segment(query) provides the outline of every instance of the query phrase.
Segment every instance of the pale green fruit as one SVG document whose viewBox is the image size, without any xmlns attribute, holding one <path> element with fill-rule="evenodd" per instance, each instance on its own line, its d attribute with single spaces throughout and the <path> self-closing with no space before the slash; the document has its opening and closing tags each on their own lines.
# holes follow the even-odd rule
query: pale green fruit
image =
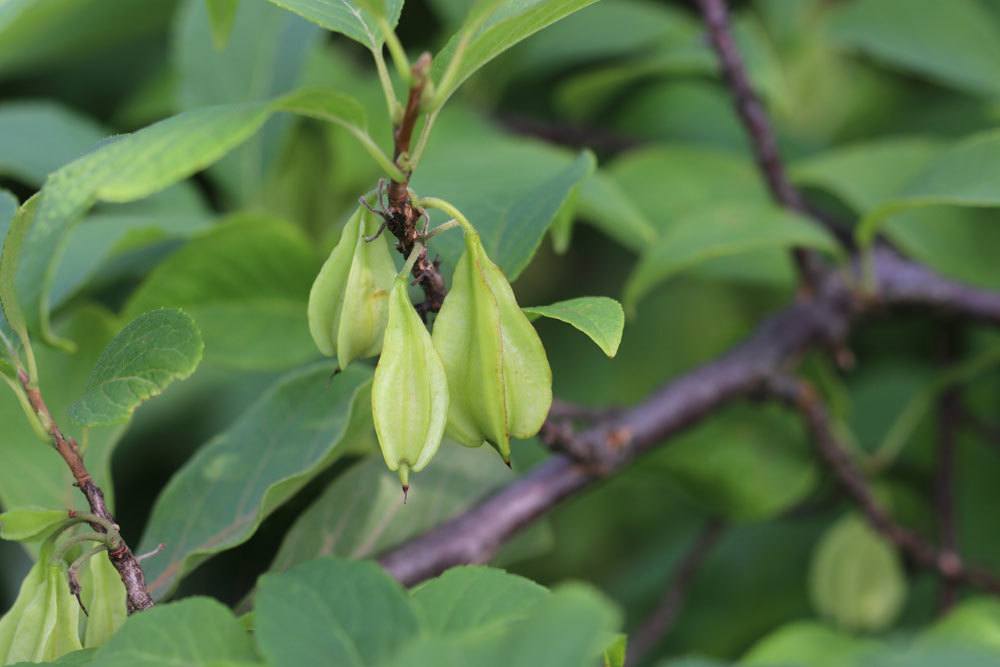
<svg viewBox="0 0 1000 667">
<path fill-rule="evenodd" d="M 22 662 L 37 662 L 54 660 L 66 654 L 83 648 L 79 636 L 79 604 L 70 592 L 65 564 L 50 557 L 51 548 L 46 548 L 23 582 L 18 597 L 11 609 L 0 621 L 0 663 L 7 664 Z"/>
<path fill-rule="evenodd" d="M 89 576 L 82 581 L 82 593 L 88 612 L 84 637 L 84 647 L 89 648 L 103 645 L 121 626 L 127 618 L 126 591 L 119 574 L 103 552 L 90 558 L 87 567 Z"/>
<path fill-rule="evenodd" d="M 551 371 L 544 348 L 535 330 L 518 305 L 509 283 L 499 268 L 487 256 L 478 235 L 470 230 L 465 235 L 466 249 L 455 270 L 452 287 L 434 324 L 433 340 L 444 365 L 452 398 L 449 411 L 447 431 L 450 437 L 467 446 L 479 446 L 487 442 L 497 449 L 505 461 L 510 462 L 510 436 L 525 438 L 533 436 L 542 426 L 552 402 Z"/>
<path fill-rule="evenodd" d="M 309 300 L 308 315 L 310 331 L 317 346 L 324 355 L 337 357 L 339 368 L 343 369 L 354 359 L 374 356 L 380 352 L 386 320 L 387 300 L 396 272 L 385 235 L 368 242 L 364 236 L 374 234 L 379 225 L 375 216 L 360 206 L 345 225 L 341 238 L 322 267 L 312 287 Z"/>
<path fill-rule="evenodd" d="M 372 408 L 374 425 L 385 461 L 390 470 L 398 471 L 404 490 L 408 489 L 408 474 L 422 470 L 428 464 L 440 445 L 448 413 L 449 391 L 444 369 L 427 330 L 410 301 L 407 292 L 407 278 L 403 276 L 396 280 L 390 294 L 388 319 L 381 356 L 375 371 L 372 390 Z"/>
<path fill-rule="evenodd" d="M 850 514 L 837 521 L 825 533 L 814 554 L 809 579 L 812 601 L 819 613 L 847 630 L 863 632 L 877 632 L 891 626 L 897 617 L 905 600 L 907 583 L 900 558 L 893 545 L 877 533 L 859 516 Z"/>
</svg>

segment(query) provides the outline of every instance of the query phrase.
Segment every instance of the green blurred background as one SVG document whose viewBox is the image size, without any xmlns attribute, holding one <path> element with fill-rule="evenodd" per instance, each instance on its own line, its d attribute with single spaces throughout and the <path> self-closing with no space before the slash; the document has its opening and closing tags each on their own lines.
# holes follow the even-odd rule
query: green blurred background
<svg viewBox="0 0 1000 667">
<path fill-rule="evenodd" d="M 426 162 L 428 183 L 490 163 L 490 147 L 528 141 L 523 149 L 564 159 L 588 146 L 633 205 L 608 212 L 580 206 L 569 252 L 558 255 L 548 241 L 514 287 L 523 306 L 593 293 L 618 298 L 648 240 L 635 227 L 659 235 L 699 206 L 730 199 L 737 203 L 767 198 L 690 3 L 643 0 L 604 0 L 514 48 L 469 82 L 441 120 Z M 511 569 L 548 585 L 569 578 L 590 581 L 619 603 L 634 628 L 656 602 L 674 563 L 710 517 L 722 518 L 728 527 L 694 582 L 680 620 L 655 654 L 737 658 L 769 632 L 795 621 L 820 618 L 810 599 L 809 575 L 818 541 L 850 508 L 814 459 L 798 420 L 779 409 L 746 403 L 725 410 L 599 487 L 563 505 L 504 562 Z M 213 46 L 202 0 L 10 0 L 0 5 L 0 185 L 26 199 L 46 175 L 110 135 L 131 131 L 185 109 L 270 96 L 308 82 L 336 86 L 366 101 L 374 135 L 386 146 L 389 132 L 371 60 L 359 45 L 321 31 L 261 0 L 244 0 L 225 50 Z M 790 170 L 816 204 L 847 221 L 864 209 L 851 185 L 891 177 L 937 147 L 1000 122 L 1000 2 L 988 0 L 762 0 L 736 3 L 737 31 L 756 88 L 771 112 Z M 64 320 L 94 304 L 116 312 L 158 263 L 231 212 L 281 218 L 299 227 L 316 251 L 291 279 L 303 302 L 312 278 L 359 195 L 374 186 L 378 171 L 342 130 L 282 117 L 269 122 L 262 136 L 153 205 L 97 208 L 71 242 L 56 303 Z M 721 353 L 794 296 L 794 276 L 784 253 L 767 251 L 712 261 L 660 285 L 638 302 L 617 357 L 611 361 L 577 332 L 547 320 L 537 323 L 552 361 L 556 395 L 588 405 L 630 405 L 664 382 Z M 849 342 L 858 362 L 852 371 L 837 370 L 823 354 L 806 358 L 803 367 L 825 392 L 839 427 L 861 451 L 877 452 L 893 429 L 911 425 L 901 449 L 875 476 L 876 489 L 902 523 L 933 537 L 934 401 L 945 370 L 997 349 L 994 332 L 921 311 L 870 320 Z M 196 449 L 227 426 L 281 373 L 316 356 L 300 319 L 292 321 L 280 351 L 268 340 L 220 338 L 196 376 L 140 410 L 112 458 L 115 504 L 125 537 L 137 542 L 159 491 Z M 987 287 L 1000 287 L 1000 233 L 995 210 L 932 209 L 891 218 L 886 233 L 900 248 L 948 275 Z M 323 474 L 267 520 L 249 543 L 213 558 L 184 581 L 178 595 L 206 593 L 236 605 L 270 563 L 294 519 L 351 463 L 345 460 Z M 996 509 L 1000 504 L 1000 448 L 963 428 L 957 473 L 959 544 L 971 560 L 1000 567 Z M 457 0 L 410 0 L 404 10 L 398 34 L 410 54 L 439 48 L 465 10 Z M 904 636 L 936 618 L 937 582 L 906 563 L 905 604 L 878 630 L 890 637 Z M 1000 375 L 989 361 L 968 376 L 962 400 L 974 415 L 996 417 Z M 29 561 L 18 546 L 0 542 L 0 608 L 7 608 Z M 514 456 L 521 470 L 545 455 L 537 442 L 520 443 Z M 830 166 L 843 146 L 860 147 L 862 160 Z M 109 240 L 106 224 L 128 219 L 127 231 Z M 493 174 L 454 189 L 497 187 Z M 2 430 L 21 416 L 7 405 Z M 517 152 L 499 173 L 518 171 Z"/>
</svg>

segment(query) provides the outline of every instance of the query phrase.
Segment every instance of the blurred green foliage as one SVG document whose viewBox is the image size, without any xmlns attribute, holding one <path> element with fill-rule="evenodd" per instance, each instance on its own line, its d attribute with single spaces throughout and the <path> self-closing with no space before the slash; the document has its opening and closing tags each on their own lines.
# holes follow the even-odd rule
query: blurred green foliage
<svg viewBox="0 0 1000 667">
<path fill-rule="evenodd" d="M 748 221 L 774 235 L 720 251 L 726 215 L 770 209 L 745 139 L 691 6 L 665 0 L 602 0 L 509 50 L 472 77 L 444 111 L 413 185 L 418 192 L 451 198 L 483 229 L 490 252 L 511 276 L 521 305 L 545 304 L 588 294 L 635 297 L 617 357 L 610 359 L 575 330 L 545 318 L 536 322 L 550 356 L 557 396 L 587 405 L 631 405 L 668 380 L 723 352 L 794 295 L 794 275 L 783 249 L 802 231 L 772 215 Z M 839 536 L 851 510 L 813 458 L 806 434 L 786 411 L 749 404 L 726 409 L 587 494 L 569 501 L 503 555 L 506 566 L 549 587 L 572 578 L 595 584 L 623 610 L 625 631 L 636 628 L 656 602 L 672 567 L 709 517 L 724 518 L 727 531 L 696 577 L 677 624 L 647 662 L 675 667 L 742 662 L 766 665 L 987 665 L 999 660 L 1000 614 L 996 602 L 971 597 L 950 615 L 936 621 L 938 586 L 868 534 Z M 180 306 L 195 317 L 206 343 L 205 361 L 194 376 L 138 410 L 128 429 L 101 427 L 87 434 L 88 463 L 110 492 L 126 537 L 138 544 L 157 498 L 198 486 L 187 463 L 238 440 L 266 452 L 266 409 L 248 410 L 277 380 L 319 357 L 306 334 L 305 305 L 311 280 L 360 196 L 375 187 L 379 168 L 346 129 L 281 113 L 221 161 L 163 192 L 133 203 L 99 203 L 69 234 L 54 271 L 50 304 L 57 334 L 76 342 L 76 353 L 41 347 L 42 380 L 58 417 L 78 398 L 101 347 L 128 321 L 152 307 Z M 1000 2 L 989 0 L 753 0 L 736 4 L 737 37 L 796 181 L 816 204 L 847 221 L 883 209 L 882 232 L 899 248 L 945 274 L 983 287 L 1000 288 L 997 150 L 964 154 L 962 140 L 1000 125 Z M 388 152 L 391 131 L 367 49 L 261 0 L 240 2 L 222 48 L 203 0 L 8 0 L 0 5 L 0 185 L 25 201 L 61 166 L 122 134 L 192 108 L 267 100 L 303 85 L 325 85 L 358 98 L 368 112 L 368 133 Z M 1000 376 L 993 361 L 1000 338 L 976 324 L 947 322 L 933 313 L 911 313 L 863 325 L 850 342 L 859 363 L 844 373 L 817 354 L 803 366 L 824 392 L 836 422 L 898 521 L 934 539 L 934 401 L 951 369 L 972 359 L 988 358 L 961 378 L 963 403 L 979 419 L 999 423 Z M 292 485 L 276 470 L 253 513 L 228 521 L 240 533 L 180 584 L 176 597 L 200 593 L 236 604 L 275 560 L 282 570 L 322 550 L 303 539 L 312 521 L 352 521 L 341 556 L 367 554 L 412 532 L 342 504 L 352 494 L 375 505 L 383 477 L 360 459 L 372 446 L 367 432 L 344 445 L 349 457 L 332 466 L 325 452 L 306 450 Z M 1000 448 L 972 428 L 962 429 L 955 483 L 960 547 L 969 560 L 1000 568 L 1000 533 L 996 525 Z M 12 395 L 0 397 L 0 504 L 76 503 L 61 463 L 34 437 Z M 404 7 L 398 34 L 411 55 L 443 47 L 469 4 L 454 0 L 413 1 Z M 438 475 L 420 479 L 436 503 L 412 525 L 430 525 L 475 500 L 475 487 L 496 488 L 501 472 L 463 474 L 464 460 Z M 25 552 L 0 544 L 0 609 L 8 608 L 27 565 Z M 872 564 L 888 572 L 870 587 L 875 613 L 835 584 Z M 558 254 L 544 232 L 557 214 L 575 223 L 560 229 L 569 251 Z M 447 235 L 434 242 L 449 276 L 462 242 Z M 515 461 L 521 470 L 545 455 L 537 442 L 515 443 Z M 885 206 L 908 196 L 928 199 L 929 208 L 896 211 Z M 904 418 L 906 435 L 888 450 L 881 448 Z M 226 611 L 207 606 L 198 612 L 234 625 Z M 589 597 L 601 629 L 611 612 Z M 955 188 L 978 183 L 964 201 Z M 422 512 L 418 485 L 411 511 Z M 309 376 L 320 388 L 326 368 Z M 563 597 L 591 595 L 569 587 Z"/>
</svg>

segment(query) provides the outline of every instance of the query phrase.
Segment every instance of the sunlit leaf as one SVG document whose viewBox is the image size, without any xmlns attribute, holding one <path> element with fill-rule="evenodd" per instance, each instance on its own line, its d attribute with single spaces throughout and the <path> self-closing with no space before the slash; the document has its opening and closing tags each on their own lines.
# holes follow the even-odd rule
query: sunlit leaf
<svg viewBox="0 0 1000 667">
<path fill-rule="evenodd" d="M 619 302 L 607 297 L 580 297 L 544 306 L 535 306 L 521 308 L 530 316 L 540 316 L 563 321 L 584 333 L 594 341 L 608 357 L 614 357 L 620 344 L 624 326 L 624 312 Z"/>
<path fill-rule="evenodd" d="M 84 396 L 70 407 L 70 414 L 76 422 L 89 426 L 126 422 L 137 407 L 146 400 L 161 393 L 173 381 L 183 379 L 193 373 L 202 355 L 204 345 L 193 319 L 182 311 L 174 309 L 162 309 L 151 311 L 135 319 L 119 332 L 99 357 L 88 381 Z"/>
<path fill-rule="evenodd" d="M 167 545 L 164 552 L 144 565 L 150 590 L 157 598 L 167 595 L 183 575 L 214 554 L 242 543 L 253 534 L 260 522 L 342 453 L 348 442 L 371 429 L 369 398 L 371 370 L 355 365 L 331 377 L 333 366 L 325 363 L 288 374 L 276 383 L 226 431 L 209 442 L 175 475 L 157 499 L 139 551 L 151 550 L 161 543 Z"/>
</svg>

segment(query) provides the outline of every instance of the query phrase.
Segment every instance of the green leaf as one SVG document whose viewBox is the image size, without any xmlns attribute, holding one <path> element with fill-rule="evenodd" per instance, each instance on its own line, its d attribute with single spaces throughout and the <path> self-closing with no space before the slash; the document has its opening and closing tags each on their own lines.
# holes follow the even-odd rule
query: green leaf
<svg viewBox="0 0 1000 667">
<path fill-rule="evenodd" d="M 232 662 L 257 662 L 252 640 L 229 609 L 209 598 L 190 598 L 179 602 L 157 606 L 140 614 L 133 614 L 115 636 L 94 655 L 93 664 L 103 667 L 167 667 L 181 665 L 192 667 L 205 667 Z"/>
<path fill-rule="evenodd" d="M 580 182 L 577 214 L 584 220 L 589 222 L 627 248 L 639 252 L 656 240 L 657 230 L 644 213 L 638 209 L 611 174 L 602 169 Z"/>
<path fill-rule="evenodd" d="M 679 273 L 712 259 L 774 248 L 804 247 L 824 251 L 837 257 L 842 253 L 835 239 L 812 221 L 771 204 L 757 205 L 723 204 L 694 212 L 686 216 L 656 242 L 642 257 L 625 288 L 625 306 L 630 312 L 634 311 L 640 299 L 659 283 Z"/>
<path fill-rule="evenodd" d="M 289 92 L 299 85 L 307 59 L 323 33 L 317 27 L 266 2 L 255 0 L 233 4 L 235 10 L 225 49 L 216 44 L 215 23 L 205 0 L 187 0 L 181 4 L 172 46 L 173 61 L 176 65 L 175 106 L 178 111 L 190 111 L 216 105 L 263 101 Z M 268 207 L 268 201 L 263 188 L 277 173 L 284 148 L 293 126 L 293 118 L 271 118 L 260 132 L 211 167 L 210 174 L 234 204 L 257 208 Z"/>
<path fill-rule="evenodd" d="M 324 363 L 290 373 L 277 382 L 226 431 L 209 442 L 176 473 L 157 500 L 138 552 L 164 543 L 167 550 L 144 565 L 150 590 L 157 598 L 167 595 L 182 576 L 212 555 L 247 541 L 261 521 L 339 456 L 350 441 L 371 429 L 369 397 L 371 370 L 355 365 L 331 378 L 332 365 Z"/>
<path fill-rule="evenodd" d="M 426 634 L 398 654 L 389 664 L 393 667 L 461 667 L 472 665 L 479 667 L 507 667 L 511 665 L 544 665 L 548 667 L 578 667 L 582 665 L 599 664 L 604 648 L 611 643 L 620 624 L 620 614 L 605 598 L 588 587 L 576 584 L 562 586 L 545 595 L 521 617 L 511 617 L 507 624 L 490 624 L 483 632 L 444 636 Z M 520 606 L 515 602 L 509 609 Z"/>
<path fill-rule="evenodd" d="M 815 488 L 819 478 L 813 454 L 806 445 L 800 423 L 793 417 L 779 410 L 760 407 L 749 409 L 737 406 L 723 412 L 673 441 L 671 446 L 653 454 L 651 465 L 667 473 L 683 492 L 714 514 L 725 516 L 735 521 L 755 521 L 773 517 L 802 501 Z"/>
<path fill-rule="evenodd" d="M 173 2 L 149 2 L 137 3 L 132 0 L 5 0 L 0 11 L 0 76 L 8 81 L 15 77 L 31 78 L 39 74 L 39 69 L 70 66 L 135 42 L 145 40 L 151 41 L 160 38 L 176 7 Z"/>
<path fill-rule="evenodd" d="M 932 646 L 955 645 L 982 647 L 1000 655 L 1000 602 L 989 598 L 973 598 L 964 600 L 931 626 L 923 631 L 915 643 L 919 647 L 926 649 Z"/>
<path fill-rule="evenodd" d="M 794 181 L 799 184 L 823 189 L 837 196 L 859 213 L 865 213 L 899 192 L 908 181 L 919 173 L 930 160 L 941 150 L 941 142 L 918 137 L 899 137 L 879 140 L 831 149 L 792 164 L 790 172 Z"/>
<path fill-rule="evenodd" d="M 277 109 L 334 123 L 346 129 L 390 176 L 397 179 L 403 179 L 404 175 L 376 144 L 367 131 L 367 119 L 364 107 L 353 97 L 326 89 L 318 88 L 307 88 L 289 94 L 276 102 Z"/>
<path fill-rule="evenodd" d="M 89 379 L 84 396 L 70 407 L 70 415 L 77 423 L 88 426 L 126 423 L 138 405 L 159 394 L 172 382 L 187 378 L 193 373 L 202 357 L 204 345 L 194 320 L 184 312 L 174 309 L 161 309 L 148 312 L 135 319 L 119 332 L 99 357 Z"/>
<path fill-rule="evenodd" d="M 510 471 L 500 465 L 485 465 L 481 451 L 462 447 L 446 441 L 441 447 L 432 465 L 423 471 L 404 506 L 397 475 L 388 471 L 380 456 L 370 456 L 337 478 L 309 508 L 299 516 L 286 536 L 272 566 L 276 570 L 284 570 L 296 564 L 322 556 L 369 558 L 449 519 L 510 480 Z"/>
<path fill-rule="evenodd" d="M 544 306 L 525 307 L 521 309 L 529 315 L 546 317 L 562 321 L 584 333 L 594 341 L 608 357 L 614 357 L 620 344 L 624 327 L 624 312 L 619 302 L 607 297 L 580 297 Z"/>
<path fill-rule="evenodd" d="M 440 107 L 464 81 L 491 60 L 519 42 L 551 24 L 591 4 L 597 0 L 533 0 L 525 3 L 514 0 L 493 0 L 479 3 L 470 13 L 465 23 L 434 58 L 432 77 L 438 85 L 435 97 L 435 107 Z"/>
<path fill-rule="evenodd" d="M 1000 29 L 994 16 L 976 0 L 954 0 L 944 3 L 933 0 L 855 0 L 838 7 L 831 23 L 830 33 L 841 45 L 859 50 L 878 59 L 964 90 L 989 96 L 1000 94 Z"/>
<path fill-rule="evenodd" d="M 48 337 L 48 293 L 53 282 L 55 262 L 66 234 L 88 207 L 97 201 L 126 202 L 143 198 L 209 165 L 256 131 L 268 116 L 268 108 L 260 103 L 210 108 L 179 115 L 107 144 L 50 175 L 41 193 L 34 219 L 25 239 L 16 281 L 18 296 L 30 322 L 38 322 L 42 332 Z"/>
<path fill-rule="evenodd" d="M 315 358 L 317 354 L 308 331 L 306 308 L 311 283 L 320 265 L 320 259 L 310 241 L 293 225 L 265 217 L 245 215 L 235 217 L 193 240 L 158 265 L 131 297 L 124 311 L 127 317 L 134 318 L 146 311 L 161 307 L 181 308 L 193 317 L 205 342 L 207 361 L 224 366 L 248 369 L 285 368 Z"/>
<path fill-rule="evenodd" d="M 900 559 L 893 546 L 870 528 L 860 516 L 849 515 L 842 518 L 828 529 L 814 555 L 810 573 L 810 586 L 813 603 L 819 612 L 845 629 L 853 631 L 876 632 L 889 627 L 898 615 L 905 599 L 907 586 Z"/>
<path fill-rule="evenodd" d="M 509 280 L 514 280 L 529 263 L 551 224 L 576 185 L 585 179 L 594 169 L 594 157 L 588 152 L 581 153 L 574 161 L 567 153 L 536 142 L 505 136 L 454 114 L 443 116 L 433 143 L 413 180 L 413 190 L 448 200 L 462 211 L 479 233 L 488 255 L 503 271 Z M 441 254 L 444 273 L 450 275 L 465 247 L 460 233 L 446 233 L 433 239 L 434 252 Z"/>
<path fill-rule="evenodd" d="M 104 489 L 109 503 L 113 506 L 112 487 L 110 483 L 110 459 L 113 448 L 124 429 L 120 426 L 101 427 L 73 432 L 68 413 L 70 404 L 82 395 L 90 372 L 100 353 L 120 326 L 114 317 L 105 311 L 92 306 L 74 309 L 56 322 L 58 332 L 78 341 L 75 355 L 41 345 L 35 348 L 40 374 L 39 384 L 55 421 L 66 429 L 68 433 L 87 443 L 84 460 L 96 483 Z M 4 463 L 0 468 L 0 504 L 9 509 L 29 506 L 88 510 L 85 498 L 72 486 L 73 478 L 65 464 L 38 436 L 27 421 L 20 405 L 11 392 L 4 390 L 0 395 L 0 421 L 3 425 L 3 437 L 0 441 L 0 450 Z"/>
<path fill-rule="evenodd" d="M 22 344 L 28 344 L 28 330 L 24 312 L 16 287 L 17 275 L 26 238 L 35 218 L 38 205 L 38 195 L 36 194 L 23 204 L 18 210 L 7 226 L 0 255 L 0 304 L 4 317 L 4 324 L 17 334 Z"/>
<path fill-rule="evenodd" d="M 881 647 L 876 641 L 854 637 L 837 631 L 815 622 L 795 622 L 779 628 L 756 643 L 744 656 L 740 664 L 768 666 L 781 665 L 801 665 L 805 667 L 840 667 L 853 664 L 866 664 L 865 660 L 878 653 Z"/>
<path fill-rule="evenodd" d="M 725 202 L 737 202 L 749 204 L 763 204 L 772 201 L 753 163 L 745 157 L 712 149 L 689 147 L 651 147 L 628 152 L 607 166 L 607 170 L 627 196 L 661 235 L 680 224 L 687 215 L 699 209 Z"/>
<path fill-rule="evenodd" d="M 225 48 L 240 4 L 239 0 L 205 0 L 211 24 L 213 41 L 216 49 L 221 50 Z"/>
<path fill-rule="evenodd" d="M 1000 167 L 1000 131 L 989 131 L 966 138 L 942 152 L 932 159 L 891 198 L 868 212 L 859 223 L 856 234 L 860 244 L 866 246 L 871 243 L 883 222 L 889 217 L 907 209 L 938 205 L 969 207 L 991 207 L 1000 206 L 1000 185 L 994 175 Z"/>
<path fill-rule="evenodd" d="M 20 507 L 0 514 L 0 538 L 5 540 L 26 542 L 40 540 L 59 525 L 66 522 L 69 518 L 67 510 L 57 510 L 32 507 Z"/>
<path fill-rule="evenodd" d="M 689 13 L 672 6 L 632 0 L 617 0 L 613 2 L 597 2 L 551 26 L 530 40 L 519 45 L 511 52 L 514 74 L 540 75 L 575 65 L 618 58 L 667 42 L 674 38 L 681 27 L 688 28 L 693 22 Z"/>
<path fill-rule="evenodd" d="M 34 220 L 25 239 L 16 278 L 17 293 L 30 325 L 37 324 L 45 337 L 51 338 L 49 327 L 49 294 L 54 278 L 56 261 L 62 249 L 65 236 L 88 208 L 97 201 L 128 202 L 146 197 L 210 165 L 257 131 L 272 113 L 282 110 L 282 99 L 275 102 L 257 102 L 214 107 L 183 113 L 106 144 L 50 175 L 41 193 Z"/>
<path fill-rule="evenodd" d="M 624 634 L 618 634 L 609 646 L 605 648 L 604 655 L 604 667 L 625 667 L 627 655 L 628 637 Z"/>
<path fill-rule="evenodd" d="M 411 592 L 413 603 L 421 620 L 421 626 L 432 633 L 448 636 L 491 632 L 529 615 L 530 611 L 548 596 L 548 591 L 530 580 L 492 568 L 478 566 L 454 567 L 436 578 L 423 583 Z"/>
<path fill-rule="evenodd" d="M 270 0 L 272 3 L 291 11 L 324 28 L 344 35 L 364 45 L 373 51 L 380 50 L 385 40 L 378 22 L 378 17 L 384 17 L 390 28 L 395 28 L 400 16 L 403 4 L 403 0 Z"/>
<path fill-rule="evenodd" d="M 79 157 L 90 150 L 109 133 L 93 121 L 53 102 L 40 100 L 8 102 L 0 105 L 0 175 L 7 176 L 33 186 L 41 185 L 48 174 Z"/>
<path fill-rule="evenodd" d="M 256 599 L 255 634 L 263 654 L 274 667 L 295 667 L 326 664 L 358 667 L 382 664 L 418 632 L 418 621 L 403 589 L 374 563 L 330 559 L 320 559 L 297 566 L 287 572 L 263 575 Z"/>
<path fill-rule="evenodd" d="M 996 270 L 996 257 L 1000 250 L 1000 225 L 995 224 L 995 211 L 988 209 L 976 209 L 932 206 L 905 211 L 884 221 L 882 231 L 906 256 L 926 264 L 944 275 L 960 281 L 1000 291 L 1000 274 Z"/>
</svg>

